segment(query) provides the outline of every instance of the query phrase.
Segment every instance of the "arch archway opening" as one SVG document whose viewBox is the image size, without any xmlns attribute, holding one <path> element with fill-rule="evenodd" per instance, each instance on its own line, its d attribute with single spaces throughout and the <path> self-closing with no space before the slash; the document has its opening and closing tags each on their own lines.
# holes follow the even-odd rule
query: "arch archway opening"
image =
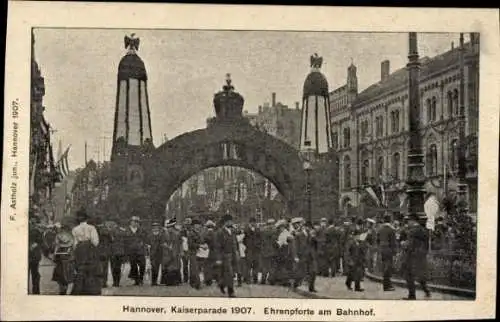
<svg viewBox="0 0 500 322">
<path fill-rule="evenodd" d="M 245 223 L 252 217 L 263 224 L 268 219 L 286 217 L 289 210 L 286 198 L 271 179 L 264 176 L 256 171 L 241 166 L 227 165 L 207 167 L 181 182 L 165 201 L 165 218 L 174 218 L 178 221 L 182 221 L 186 218 L 198 218 L 203 222 L 209 219 L 217 222 L 223 215 L 228 214 L 232 215 L 236 222 Z"/>
</svg>

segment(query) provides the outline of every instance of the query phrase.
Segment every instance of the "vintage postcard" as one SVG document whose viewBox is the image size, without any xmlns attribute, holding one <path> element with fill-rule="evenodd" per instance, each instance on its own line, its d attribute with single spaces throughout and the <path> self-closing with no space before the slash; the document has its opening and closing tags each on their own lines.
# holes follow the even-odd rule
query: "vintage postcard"
<svg viewBox="0 0 500 322">
<path fill-rule="evenodd" d="M 499 111 L 499 18 L 497 10 L 195 5 L 18 1 L 9 3 L 6 61 L 1 240 L 1 320 L 236 320 L 387 321 L 491 318 L 495 316 Z"/>
</svg>

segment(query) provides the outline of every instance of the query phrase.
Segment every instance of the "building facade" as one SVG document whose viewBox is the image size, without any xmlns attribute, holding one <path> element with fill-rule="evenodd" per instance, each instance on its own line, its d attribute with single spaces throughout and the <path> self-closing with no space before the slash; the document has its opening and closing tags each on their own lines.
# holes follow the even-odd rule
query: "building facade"
<svg viewBox="0 0 500 322">
<path fill-rule="evenodd" d="M 30 124 L 30 157 L 29 162 L 30 166 L 29 173 L 30 185 L 29 189 L 30 201 L 30 210 L 35 214 L 41 216 L 43 220 L 51 221 L 53 218 L 54 208 L 51 202 L 52 193 L 56 183 L 60 181 L 60 176 L 55 165 L 51 141 L 51 127 L 44 116 L 45 107 L 43 103 L 43 98 L 45 94 L 45 81 L 34 55 L 34 35 L 32 35 L 31 85 Z"/>
<path fill-rule="evenodd" d="M 374 185 L 384 185 L 386 199 L 384 204 L 395 210 L 404 211 L 405 187 L 407 172 L 408 143 L 409 135 L 408 72 L 405 67 L 391 73 L 390 62 L 386 60 L 381 63 L 381 80 L 358 93 L 357 84 L 356 68 L 352 63 L 348 68 L 346 84 L 330 92 L 333 147 L 337 153 L 337 162 L 340 168 L 338 182 L 340 189 L 339 206 L 343 209 L 362 206 L 364 202 L 365 188 Z M 441 197 L 448 193 L 457 191 L 458 151 L 462 146 L 465 150 L 466 160 L 469 210 L 474 214 L 477 210 L 477 151 L 479 108 L 479 35 L 472 33 L 468 43 L 431 58 L 426 57 L 420 58 L 421 129 L 425 158 L 426 191 L 435 193 Z M 461 140 L 459 136 L 460 86 L 461 68 L 463 70 L 465 117 L 465 139 Z M 463 65 L 459 58 L 463 51 Z"/>
</svg>

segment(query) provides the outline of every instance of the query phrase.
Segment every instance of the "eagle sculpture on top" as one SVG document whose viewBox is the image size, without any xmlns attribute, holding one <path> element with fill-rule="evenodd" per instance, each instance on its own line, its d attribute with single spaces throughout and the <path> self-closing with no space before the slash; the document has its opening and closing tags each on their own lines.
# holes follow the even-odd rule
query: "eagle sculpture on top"
<svg viewBox="0 0 500 322">
<path fill-rule="evenodd" d="M 128 48 L 133 51 L 137 51 L 139 49 L 140 39 L 136 37 L 135 38 L 135 33 L 133 33 L 129 36 L 125 36 L 124 39 L 125 48 Z"/>
<path fill-rule="evenodd" d="M 323 60 L 323 58 L 318 56 L 317 52 L 316 54 L 315 52 L 313 56 L 312 54 L 310 57 L 310 67 L 313 68 L 321 68 Z"/>
</svg>

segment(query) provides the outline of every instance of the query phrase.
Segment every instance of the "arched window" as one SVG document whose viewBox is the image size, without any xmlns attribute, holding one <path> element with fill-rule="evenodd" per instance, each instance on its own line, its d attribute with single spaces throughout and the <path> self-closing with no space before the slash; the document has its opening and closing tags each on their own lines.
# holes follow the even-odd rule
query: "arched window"
<svg viewBox="0 0 500 322">
<path fill-rule="evenodd" d="M 427 157 L 427 169 L 428 175 L 433 176 L 437 174 L 437 148 L 435 144 L 432 144 L 429 148 L 428 154 Z"/>
<path fill-rule="evenodd" d="M 344 136 L 344 147 L 349 147 L 350 145 L 350 131 L 349 127 L 345 127 L 347 128 L 344 128 L 343 132 Z"/>
<path fill-rule="evenodd" d="M 369 184 L 369 168 L 370 164 L 369 163 L 369 159 L 367 154 L 364 154 L 362 159 L 361 174 L 361 183 L 365 185 L 368 184 Z"/>
<path fill-rule="evenodd" d="M 456 115 L 460 114 L 457 112 L 459 112 L 458 95 L 458 91 L 459 90 L 455 89 L 453 95 L 453 106 L 454 114 Z"/>
<path fill-rule="evenodd" d="M 437 106 L 437 100 L 435 96 L 433 98 L 432 96 L 431 109 L 431 120 L 434 121 L 437 119 L 437 109 L 436 104 Z"/>
<path fill-rule="evenodd" d="M 451 91 L 448 91 L 447 94 L 447 103 L 448 117 L 452 117 L 453 115 L 453 95 Z"/>
<path fill-rule="evenodd" d="M 392 176 L 397 180 L 401 179 L 400 170 L 400 154 L 398 153 L 394 153 L 392 157 Z"/>
<path fill-rule="evenodd" d="M 351 165 L 349 156 L 346 155 L 344 158 L 344 181 L 344 188 L 350 188 L 351 186 Z"/>
<path fill-rule="evenodd" d="M 456 171 L 458 168 L 458 142 L 456 139 L 451 142 L 450 151 L 450 166 L 452 170 L 452 171 Z"/>
<path fill-rule="evenodd" d="M 399 115 L 399 110 L 397 110 L 394 112 L 395 120 L 395 131 L 393 132 L 398 133 L 399 131 L 400 120 Z"/>
<path fill-rule="evenodd" d="M 384 174 L 384 160 L 383 156 L 379 156 L 377 159 L 376 170 L 377 168 L 377 178 L 382 178 Z"/>
<path fill-rule="evenodd" d="M 427 121 L 429 124 L 432 120 L 431 105 L 431 99 L 428 98 L 426 101 L 426 107 L 427 117 Z"/>
</svg>

